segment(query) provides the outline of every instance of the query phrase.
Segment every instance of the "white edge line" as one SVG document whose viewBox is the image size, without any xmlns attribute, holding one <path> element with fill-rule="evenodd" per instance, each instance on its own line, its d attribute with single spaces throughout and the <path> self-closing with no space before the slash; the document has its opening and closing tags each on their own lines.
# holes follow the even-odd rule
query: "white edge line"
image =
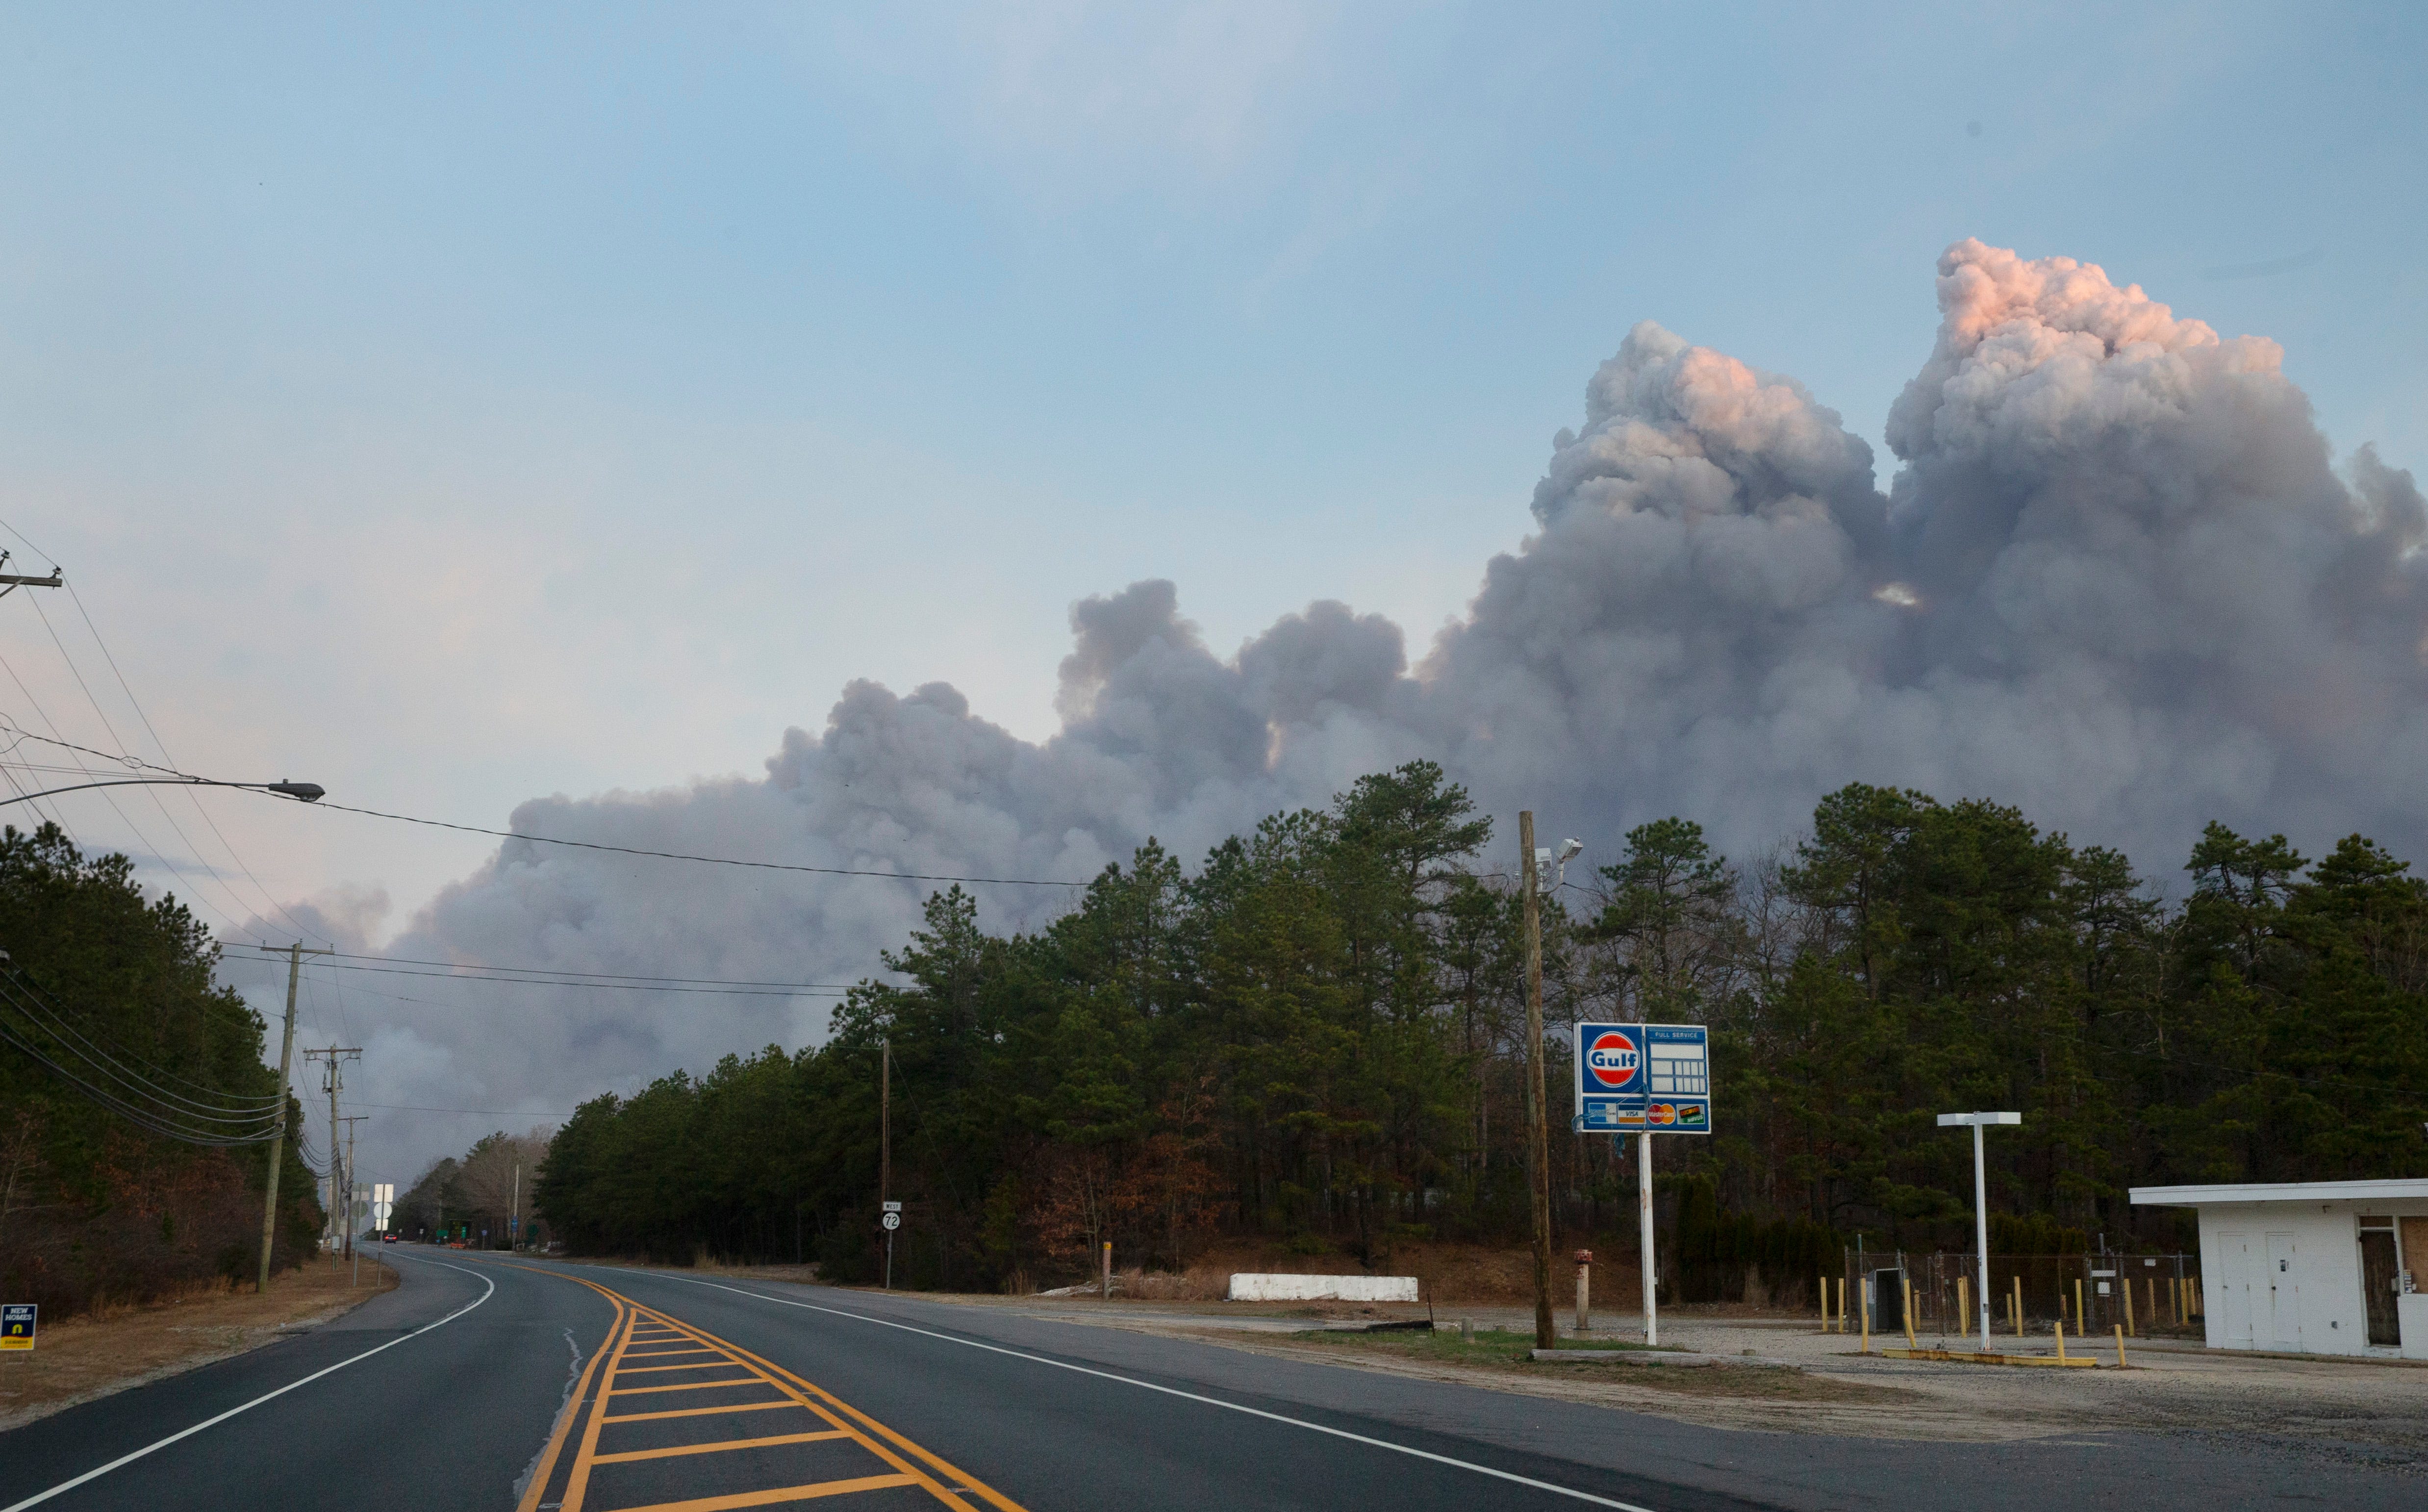
<svg viewBox="0 0 2428 1512">
<path fill-rule="evenodd" d="M 874 1323 L 970 1347 L 1062 1369 L 1298 1427 L 1460 1469 L 1624 1512 L 1651 1512 L 1647 1508 L 1475 1463 L 1256 1408 L 1087 1367 L 881 1319 L 664 1273 L 648 1272 L 659 1278 L 685 1282 L 781 1305 Z"/>
<path fill-rule="evenodd" d="M 495 1292 L 494 1281 L 468 1268 L 432 1260 L 423 1261 L 481 1278 L 488 1290 L 468 1305 L 419 1328 L 269 1392 L 8 1506 L 0 1512 L 20 1512 L 89 1482 L 304 1386 L 440 1326 L 483 1305 Z"/>
</svg>

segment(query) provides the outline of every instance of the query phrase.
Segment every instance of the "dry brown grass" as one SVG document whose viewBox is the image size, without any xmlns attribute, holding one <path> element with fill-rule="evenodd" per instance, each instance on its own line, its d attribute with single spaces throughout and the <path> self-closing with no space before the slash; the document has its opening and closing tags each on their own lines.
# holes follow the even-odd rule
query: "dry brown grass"
<svg viewBox="0 0 2428 1512">
<path fill-rule="evenodd" d="M 267 1294 L 220 1279 L 194 1286 L 171 1300 L 138 1306 L 103 1301 L 90 1311 L 60 1323 L 41 1324 L 34 1352 L 0 1355 L 0 1431 L 80 1403 L 259 1346 L 277 1337 L 281 1329 L 334 1316 L 398 1284 L 395 1273 L 367 1253 L 359 1287 L 351 1281 L 351 1267 L 317 1259 L 273 1277 Z"/>
</svg>

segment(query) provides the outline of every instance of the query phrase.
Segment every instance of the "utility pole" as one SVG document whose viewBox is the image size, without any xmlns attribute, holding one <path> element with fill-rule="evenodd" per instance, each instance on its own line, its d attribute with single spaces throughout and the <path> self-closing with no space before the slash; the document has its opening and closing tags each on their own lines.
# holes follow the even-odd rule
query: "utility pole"
<svg viewBox="0 0 2428 1512">
<path fill-rule="evenodd" d="M 347 1059 L 360 1060 L 360 1047 L 340 1047 L 333 1044 L 323 1050 L 304 1052 L 306 1060 L 322 1059 L 328 1062 L 324 1075 L 324 1089 L 329 1098 L 329 1115 L 331 1127 L 330 1174 L 329 1192 L 331 1201 L 327 1209 L 331 1224 L 329 1256 L 332 1269 L 336 1259 L 338 1186 L 341 1176 L 339 1153 L 336 1147 L 339 1129 L 338 1101 L 342 1084 L 342 1061 Z"/>
<path fill-rule="evenodd" d="M 278 1096 L 266 1185 L 266 1200 L 256 1291 L 266 1292 L 271 1272 L 275 1231 L 278 1193 L 287 1130 L 288 1091 L 295 1022 L 295 1011 L 301 956 L 305 953 L 325 954 L 328 950 L 305 950 L 298 942 L 287 948 L 290 969 L 287 986 L 279 1072 Z"/>
<path fill-rule="evenodd" d="M 519 1161 L 514 1164 L 510 1204 L 509 1231 L 510 1250 L 518 1248 L 519 1227 Z"/>
<path fill-rule="evenodd" d="M 353 1281 L 358 1282 L 359 1263 L 354 1247 L 353 1207 L 355 1197 L 353 1145 L 354 1136 L 353 1125 L 368 1119 L 369 1115 L 351 1115 L 342 1120 L 346 1126 L 346 1142 L 343 1161 L 344 1192 L 342 1213 L 345 1251 L 353 1267 Z"/>
<path fill-rule="evenodd" d="M 1536 1348 L 1557 1347 L 1550 1291 L 1551 1232 L 1545 1100 L 1545 1065 L 1543 1037 L 1540 896 L 1533 811 L 1520 811 L 1519 827 L 1527 1005 L 1527 1068 L 1526 1073 L 1527 1165 L 1533 1236 Z"/>
</svg>

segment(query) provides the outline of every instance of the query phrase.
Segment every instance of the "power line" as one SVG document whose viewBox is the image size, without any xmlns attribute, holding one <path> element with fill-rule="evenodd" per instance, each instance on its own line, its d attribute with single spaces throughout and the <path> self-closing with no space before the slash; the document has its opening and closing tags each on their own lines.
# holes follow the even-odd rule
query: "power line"
<svg viewBox="0 0 2428 1512">
<path fill-rule="evenodd" d="M 124 739 L 119 733 L 91 689 L 81 669 L 76 664 L 55 627 L 49 621 L 46 611 L 42 610 L 39 599 L 29 599 L 40 620 L 50 637 L 79 689 L 84 695 L 109 738 L 121 748 L 123 758 L 131 759 L 133 755 Z M 163 818 L 169 822 L 187 852 L 198 862 L 202 861 L 199 848 L 185 832 L 156 791 L 147 789 L 147 793 Z M 235 905 L 239 913 L 252 912 L 249 908 L 224 881 L 215 875 L 211 875 L 211 880 L 218 884 L 227 900 Z M 172 876 L 177 875 L 174 868 L 171 867 Z M 139 716 L 141 711 L 138 708 Z M 232 925 L 236 922 L 231 918 Z M 162 859 L 164 866 L 166 862 Z"/>
<path fill-rule="evenodd" d="M 266 1115 L 275 1106 L 275 1097 L 232 1100 L 216 1090 L 141 1061 L 132 1066 L 119 1057 L 135 1060 L 131 1053 L 106 1045 L 82 1033 L 60 1013 L 36 1011 L 19 994 L 17 987 L 33 985 L 20 975 L 15 984 L 0 976 L 0 996 L 38 1027 L 66 1044 L 70 1052 L 107 1076 L 163 1104 L 183 1105 L 169 1110 L 221 1123 L 245 1123 Z M 155 1077 L 171 1079 L 214 1094 L 213 1102 L 193 1098 L 161 1085 Z"/>
<path fill-rule="evenodd" d="M 179 1120 L 205 1116 L 179 1109 L 147 1106 L 84 1078 L 18 1033 L 5 1019 L 0 1019 L 0 1041 L 8 1044 L 79 1092 L 87 1099 L 157 1135 L 188 1143 L 223 1147 L 266 1142 L 278 1137 L 270 1113 L 258 1114 L 248 1120 L 205 1119 L 214 1123 L 234 1123 L 238 1127 L 258 1126 L 256 1132 L 238 1133 L 233 1129 L 196 1129 Z M 8 1000 L 23 1012 L 12 993 Z M 90 1057 L 78 1056 L 91 1065 Z"/>
<path fill-rule="evenodd" d="M 656 992 L 713 995 L 731 995 L 777 997 L 850 992 L 851 986 L 839 984 L 785 984 L 674 985 L 659 980 L 618 981 L 589 979 L 559 979 L 534 976 L 500 976 L 384 967 L 375 965 L 329 963 L 325 969 L 486 983 L 562 987 L 599 988 L 636 992 Z"/>
<path fill-rule="evenodd" d="M 503 1109 L 475 1109 L 425 1107 L 411 1105 L 390 1105 L 358 1102 L 355 1106 L 390 1110 L 400 1110 L 515 1118 L 536 1117 L 567 1118 L 573 1114 L 558 1110 Z"/>
<path fill-rule="evenodd" d="M 107 647 L 72 582 L 66 584 L 68 595 L 137 715 L 168 764 L 173 767 L 177 762 L 141 705 Z M 207 810 L 188 791 L 188 799 L 253 887 L 282 916 L 303 932 L 326 940 L 330 937 L 309 929 L 285 909 L 262 883 L 221 830 Z"/>
<path fill-rule="evenodd" d="M 1065 887 L 1087 887 L 1091 883 L 1055 879 L 913 873 L 819 866 L 754 861 L 572 840 L 422 818 L 328 802 L 324 797 L 311 806 L 428 827 L 539 844 L 659 859 L 782 872 L 889 879 L 978 884 Z"/>
<path fill-rule="evenodd" d="M 566 839 L 432 819 L 332 802 L 323 797 L 310 806 L 420 826 L 508 840 L 658 859 L 781 872 L 885 879 L 997 885 L 1086 888 L 1092 882 L 1044 879 L 914 873 L 860 868 L 827 867 L 686 853 Z M 195 781 L 192 774 L 129 757 L 116 757 L 59 739 L 50 738 L 22 731 L 25 737 L 128 764 L 166 775 Z"/>
<path fill-rule="evenodd" d="M 162 851 L 118 804 L 114 795 L 106 790 L 100 795 L 125 826 L 194 902 L 221 915 L 232 932 L 240 932 L 240 926 L 188 881 Z M 113 763 L 149 765 L 130 757 L 117 757 L 58 738 L 58 729 L 5 657 L 0 655 L 0 666 L 17 685 L 35 714 L 53 732 L 49 738 L 24 731 L 26 737 L 92 755 Z"/>
<path fill-rule="evenodd" d="M 331 951 L 333 959 L 392 964 L 445 967 L 453 970 L 507 973 L 562 978 L 662 983 L 689 983 L 723 986 L 745 986 L 780 988 L 829 987 L 848 991 L 848 984 L 823 984 L 780 980 L 648 976 L 644 974 L 588 972 L 559 968 L 529 968 L 487 962 L 453 961 Z"/>
</svg>

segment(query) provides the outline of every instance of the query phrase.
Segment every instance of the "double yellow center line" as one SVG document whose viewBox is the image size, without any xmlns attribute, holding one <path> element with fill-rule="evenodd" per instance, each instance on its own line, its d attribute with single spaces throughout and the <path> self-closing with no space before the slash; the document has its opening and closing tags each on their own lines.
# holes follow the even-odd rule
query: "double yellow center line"
<svg viewBox="0 0 2428 1512">
<path fill-rule="evenodd" d="M 971 1497 L 998 1512 L 1025 1512 L 1021 1505 L 825 1389 L 760 1356 L 585 1278 L 547 1272 L 589 1288 L 610 1301 L 616 1312 L 605 1344 L 592 1355 L 533 1471 L 517 1512 L 721 1512 L 899 1487 L 916 1487 L 959 1512 L 978 1512 Z M 737 1452 L 845 1443 L 875 1458 L 848 1467 L 873 1472 L 790 1483 L 687 1500 L 595 1505 L 594 1474 L 599 1468 Z M 662 1432 L 631 1425 L 769 1412 L 806 1413 L 816 1426 L 790 1432 L 803 1420 L 746 1418 L 744 1422 L 769 1422 L 776 1432 L 703 1442 L 649 1442 Z M 703 1406 L 652 1405 L 686 1392 L 721 1389 L 746 1393 L 747 1399 Z M 577 1422 L 581 1432 L 556 1498 L 560 1462 Z"/>
</svg>

